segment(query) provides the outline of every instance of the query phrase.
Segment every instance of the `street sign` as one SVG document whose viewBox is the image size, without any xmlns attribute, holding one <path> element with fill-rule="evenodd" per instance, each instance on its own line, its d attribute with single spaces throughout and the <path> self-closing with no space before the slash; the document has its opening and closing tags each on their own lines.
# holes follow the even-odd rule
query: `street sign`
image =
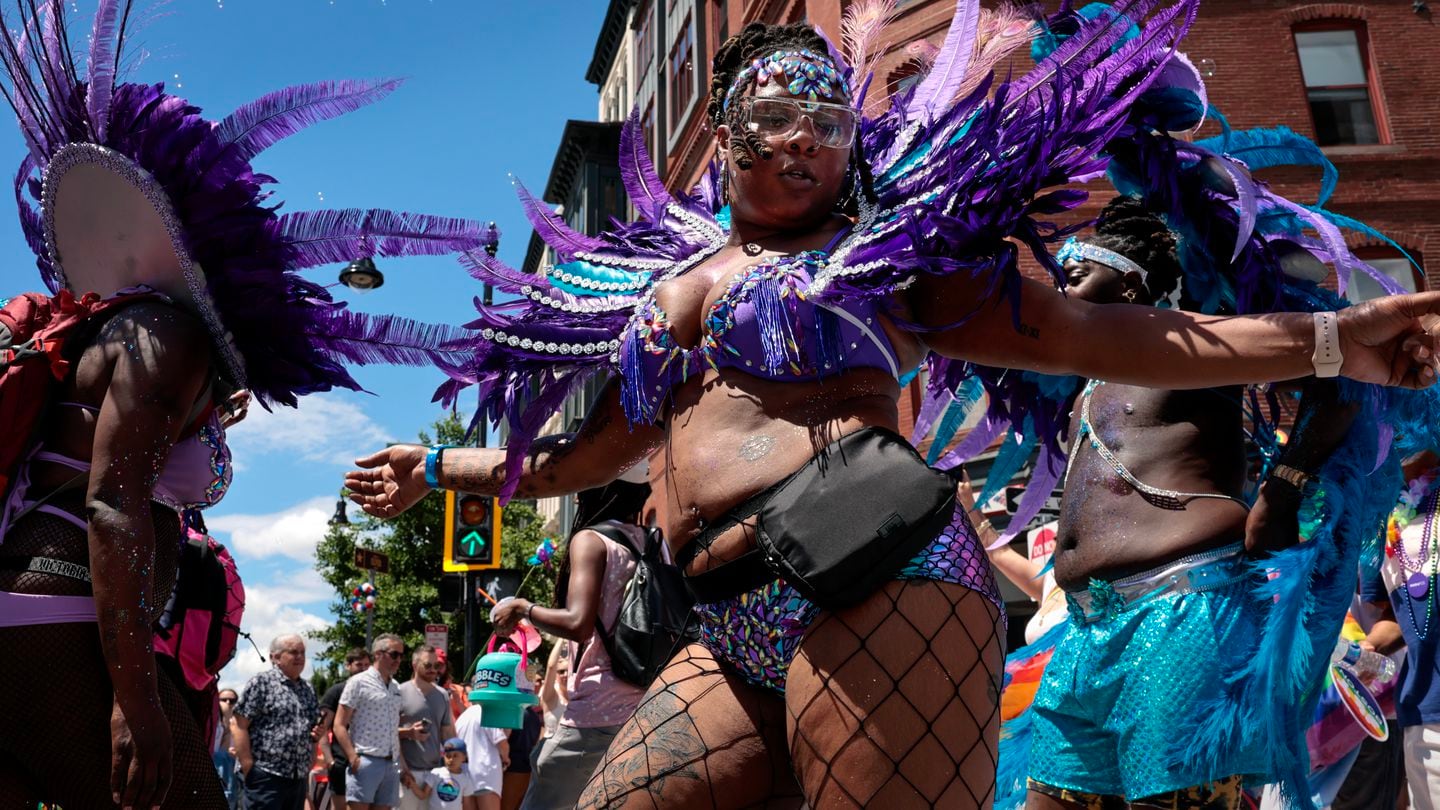
<svg viewBox="0 0 1440 810">
<path fill-rule="evenodd" d="M 372 570 L 381 574 L 389 574 L 389 559 L 387 554 L 374 550 L 357 547 L 354 550 L 354 565 L 361 570 Z"/>
<path fill-rule="evenodd" d="M 448 645 L 448 626 L 444 624 L 425 624 L 425 643 L 437 650 L 446 650 Z"/>
<path fill-rule="evenodd" d="M 1050 493 L 1040 510 L 1023 529 L 1028 530 L 1034 529 L 1046 523 L 1058 520 L 1060 514 L 1062 490 L 1056 489 Z M 1008 514 L 1013 515 L 1017 509 L 1019 501 L 1026 488 L 1022 486 L 1007 486 L 1004 491 L 1006 501 L 1005 510 Z"/>
</svg>

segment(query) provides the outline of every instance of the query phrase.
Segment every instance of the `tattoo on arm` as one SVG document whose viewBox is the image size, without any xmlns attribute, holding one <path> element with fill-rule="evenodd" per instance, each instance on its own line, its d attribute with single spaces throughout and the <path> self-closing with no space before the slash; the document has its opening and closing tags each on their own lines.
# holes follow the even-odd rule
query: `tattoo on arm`
<svg viewBox="0 0 1440 810">
<path fill-rule="evenodd" d="M 1040 331 L 1038 327 L 1021 322 L 1017 327 L 1017 332 L 1021 335 L 1033 339 L 1040 339 Z"/>
</svg>

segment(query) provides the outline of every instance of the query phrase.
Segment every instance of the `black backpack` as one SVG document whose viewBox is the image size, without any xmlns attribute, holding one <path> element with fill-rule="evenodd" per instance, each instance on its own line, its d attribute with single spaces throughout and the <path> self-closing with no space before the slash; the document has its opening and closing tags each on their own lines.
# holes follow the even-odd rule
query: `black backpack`
<svg viewBox="0 0 1440 810">
<path fill-rule="evenodd" d="M 693 599 L 686 587 L 680 569 L 663 561 L 661 554 L 662 534 L 658 528 L 645 528 L 645 549 L 636 551 L 629 536 L 614 522 L 587 527 L 620 545 L 636 556 L 636 569 L 625 589 L 615 626 L 607 629 L 597 616 L 599 635 L 611 659 L 613 673 L 623 681 L 647 688 L 678 648 L 699 636 L 689 623 Z"/>
</svg>

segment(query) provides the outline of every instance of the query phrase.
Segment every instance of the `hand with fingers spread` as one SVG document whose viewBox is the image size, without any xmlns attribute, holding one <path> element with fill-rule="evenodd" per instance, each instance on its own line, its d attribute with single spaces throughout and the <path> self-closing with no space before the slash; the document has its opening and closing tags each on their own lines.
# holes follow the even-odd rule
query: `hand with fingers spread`
<svg viewBox="0 0 1440 810">
<path fill-rule="evenodd" d="M 161 806 L 169 789 L 172 776 L 173 744 L 169 723 L 156 701 L 147 712 L 132 712 L 128 718 L 117 701 L 113 704 L 111 719 L 112 750 L 110 782 L 113 801 L 125 810 L 147 810 Z"/>
<path fill-rule="evenodd" d="M 1437 358 L 1435 337 L 1427 330 L 1426 325 L 1435 323 L 1435 316 L 1440 313 L 1440 292 L 1381 297 L 1338 312 L 1338 330 L 1344 361 L 1341 371 L 1344 376 L 1358 381 L 1411 388 L 1427 387 L 1436 381 Z"/>
<path fill-rule="evenodd" d="M 394 445 L 355 462 L 362 469 L 349 471 L 345 477 L 345 486 L 351 493 L 350 500 L 359 505 L 365 513 L 382 519 L 395 517 L 420 501 L 432 488 L 426 483 L 424 469 L 426 448 L 416 445 Z"/>
</svg>

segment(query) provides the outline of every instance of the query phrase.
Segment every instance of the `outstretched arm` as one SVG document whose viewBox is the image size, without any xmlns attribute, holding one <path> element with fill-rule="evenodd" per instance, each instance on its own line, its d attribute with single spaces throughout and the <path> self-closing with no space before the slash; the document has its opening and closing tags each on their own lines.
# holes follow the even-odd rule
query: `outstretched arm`
<svg viewBox="0 0 1440 810">
<path fill-rule="evenodd" d="M 665 429 L 652 425 L 629 425 L 621 405 L 619 379 L 611 380 L 577 432 L 537 438 L 529 448 L 516 495 L 527 499 L 564 495 L 610 483 L 661 444 Z M 356 462 L 361 469 L 346 473 L 345 484 L 353 500 L 367 513 L 380 518 L 392 517 L 412 506 L 431 490 L 423 476 L 426 448 L 415 445 L 395 445 Z M 505 450 L 501 448 L 453 448 L 445 450 L 437 477 L 442 488 L 482 494 L 497 494 L 505 483 Z"/>
<path fill-rule="evenodd" d="M 924 276 L 911 286 L 903 303 L 917 322 L 940 330 L 920 335 L 932 350 L 947 356 L 989 365 L 1080 376 L 1151 388 L 1186 389 L 1296 379 L 1313 373 L 1314 326 L 1311 314 L 1294 313 L 1233 317 L 1209 316 L 1137 305 L 1096 305 L 1073 299 L 1036 281 L 1022 281 L 1018 330 L 1009 298 L 987 300 L 958 326 L 944 328 L 964 318 L 981 293 L 979 282 L 967 277 Z M 1394 386 L 1425 387 L 1435 380 L 1433 342 L 1420 320 L 1440 313 L 1440 292 L 1386 297 L 1345 309 L 1338 314 L 1338 336 L 1344 357 L 1341 373 L 1351 379 Z"/>
</svg>

